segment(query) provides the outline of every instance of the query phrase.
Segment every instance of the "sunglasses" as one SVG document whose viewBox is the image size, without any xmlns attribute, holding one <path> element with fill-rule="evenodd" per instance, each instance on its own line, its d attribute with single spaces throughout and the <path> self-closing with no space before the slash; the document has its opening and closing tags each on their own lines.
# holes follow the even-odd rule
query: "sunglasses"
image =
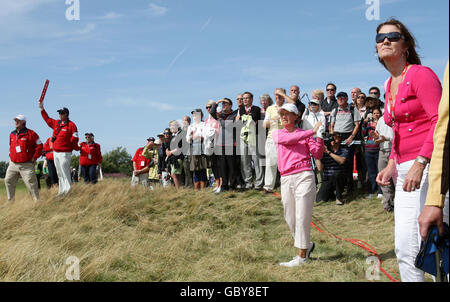
<svg viewBox="0 0 450 302">
<path fill-rule="evenodd" d="M 388 33 L 382 34 L 377 34 L 376 37 L 376 43 L 382 43 L 386 38 L 391 42 L 396 42 L 402 39 L 405 39 L 405 36 L 402 34 L 398 32 L 392 32 Z"/>
<path fill-rule="evenodd" d="M 212 108 L 212 106 L 207 106 L 206 108 L 207 110 Z"/>
<path fill-rule="evenodd" d="M 356 98 L 361 99 L 365 99 L 365 97 L 363 96 L 359 96 Z"/>
<path fill-rule="evenodd" d="M 326 91 L 335 91 L 337 89 L 326 89 Z"/>
</svg>

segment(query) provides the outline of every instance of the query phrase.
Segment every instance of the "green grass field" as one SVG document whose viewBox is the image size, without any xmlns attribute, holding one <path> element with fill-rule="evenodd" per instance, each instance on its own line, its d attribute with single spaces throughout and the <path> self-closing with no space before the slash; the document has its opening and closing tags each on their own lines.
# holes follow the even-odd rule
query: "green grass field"
<svg viewBox="0 0 450 302">
<path fill-rule="evenodd" d="M 63 199 L 56 198 L 56 189 L 41 191 L 41 202 L 36 206 L 25 191 L 19 191 L 17 203 L 0 208 L 0 281 L 65 281 L 66 257 L 75 256 L 80 259 L 81 281 L 272 281 L 276 282 L 319 281 L 367 281 L 366 272 L 371 265 L 366 262 L 370 253 L 347 242 L 331 237 L 312 228 L 311 233 L 316 246 L 309 263 L 297 268 L 280 267 L 279 262 L 290 260 L 298 252 L 293 246 L 293 240 L 283 217 L 283 209 L 279 198 L 253 191 L 216 195 L 207 190 L 196 193 L 190 190 L 161 189 L 150 191 L 140 188 L 130 188 L 128 181 L 106 180 L 95 186 L 77 184 L 69 196 Z M 399 272 L 394 252 L 394 223 L 393 214 L 384 212 L 379 199 L 368 199 L 360 198 L 340 207 L 332 203 L 317 204 L 314 209 L 315 224 L 323 223 L 329 231 L 344 238 L 358 238 L 372 245 L 380 255 L 385 269 L 389 272 Z M 380 272 L 380 281 L 391 281 Z M 2 192 L 0 204 L 5 203 L 6 198 Z"/>
</svg>

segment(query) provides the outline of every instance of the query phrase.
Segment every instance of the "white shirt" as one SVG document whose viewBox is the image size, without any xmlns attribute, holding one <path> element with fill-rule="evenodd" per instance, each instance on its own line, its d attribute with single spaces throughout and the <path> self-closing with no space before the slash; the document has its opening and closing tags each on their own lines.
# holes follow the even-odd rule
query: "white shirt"
<svg viewBox="0 0 450 302">
<path fill-rule="evenodd" d="M 391 150 L 393 136 L 393 132 L 392 128 L 387 125 L 386 124 L 383 117 L 382 115 L 379 119 L 375 130 L 379 133 L 380 136 L 383 136 L 388 140 L 380 144 L 380 150 L 387 151 Z"/>
<path fill-rule="evenodd" d="M 321 111 L 315 113 L 306 108 L 306 109 L 302 117 L 303 122 L 302 125 L 302 129 L 305 130 L 309 130 L 313 129 L 317 122 L 321 122 L 323 124 L 322 125 L 317 132 L 317 137 L 322 138 L 322 135 L 325 129 L 326 122 L 326 118 L 323 110 L 319 110 Z"/>
<path fill-rule="evenodd" d="M 200 155 L 205 154 L 205 143 L 213 138 L 215 133 L 215 129 L 210 127 L 206 126 L 204 122 L 199 123 L 195 124 L 190 124 L 187 130 L 186 139 L 188 143 L 192 143 L 192 151 L 191 155 Z M 203 136 L 203 144 L 201 139 Z"/>
</svg>

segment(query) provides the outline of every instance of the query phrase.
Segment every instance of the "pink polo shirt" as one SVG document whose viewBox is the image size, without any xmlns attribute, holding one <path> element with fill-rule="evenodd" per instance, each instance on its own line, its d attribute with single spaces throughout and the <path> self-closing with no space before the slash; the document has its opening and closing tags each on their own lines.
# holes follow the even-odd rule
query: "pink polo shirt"
<svg viewBox="0 0 450 302">
<path fill-rule="evenodd" d="M 310 152 L 313 156 L 313 157 L 318 159 L 322 158 L 324 148 L 324 144 L 322 139 L 318 137 L 315 141 L 312 137 L 314 134 L 313 130 L 304 130 L 297 128 L 290 134 L 286 129 L 275 130 L 272 132 L 272 136 L 278 151 L 278 167 L 281 176 L 286 176 L 296 174 L 305 171 L 312 171 L 312 166 L 310 156 Z"/>
<path fill-rule="evenodd" d="M 418 155 L 431 158 L 433 147 L 433 134 L 438 118 L 438 109 L 441 97 L 442 91 L 441 83 L 436 75 L 430 68 L 418 65 L 412 65 L 406 75 L 405 79 L 399 86 L 395 102 L 395 124 L 393 128 L 394 135 L 390 158 L 396 160 L 398 164 L 415 159 Z M 384 118 L 387 125 L 392 127 L 391 116 L 388 101 L 385 104 Z M 390 88 L 392 77 L 386 82 L 386 101 L 390 94 Z"/>
</svg>

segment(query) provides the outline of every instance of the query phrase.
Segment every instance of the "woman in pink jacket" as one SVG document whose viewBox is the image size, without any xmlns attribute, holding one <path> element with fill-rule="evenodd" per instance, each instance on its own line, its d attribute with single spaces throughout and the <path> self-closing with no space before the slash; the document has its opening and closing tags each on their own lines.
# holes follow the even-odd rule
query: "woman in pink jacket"
<svg viewBox="0 0 450 302">
<path fill-rule="evenodd" d="M 406 27 L 398 20 L 392 19 L 379 25 L 377 29 L 376 47 L 380 62 L 389 72 L 391 76 L 386 83 L 386 102 L 384 115 L 385 123 L 393 128 L 394 135 L 389 163 L 386 168 L 378 173 L 377 182 L 382 186 L 387 186 L 392 178 L 396 184 L 396 189 L 394 203 L 395 227 L 395 249 L 402 281 L 424 282 L 424 273 L 415 267 L 414 262 L 420 247 L 420 237 L 418 229 L 418 217 L 425 202 L 428 185 L 428 167 L 433 149 L 433 134 L 438 117 L 438 108 L 442 92 L 441 84 L 438 78 L 430 68 L 422 66 L 420 59 L 415 49 L 415 40 Z"/>
<path fill-rule="evenodd" d="M 280 130 L 274 130 L 272 134 L 274 142 L 277 147 L 278 157 L 278 167 L 281 177 L 281 193 L 285 219 L 289 227 L 294 240 L 294 246 L 299 249 L 299 253 L 291 261 L 280 263 L 281 266 L 290 267 L 298 266 L 306 262 L 315 246 L 314 242 L 310 242 L 310 226 L 316 193 L 316 189 L 315 178 L 311 163 L 310 154 L 315 158 L 322 158 L 324 146 L 322 134 L 317 132 L 322 124 L 321 122 L 316 123 L 314 129 L 306 131 L 296 127 L 296 122 L 299 113 L 297 107 L 293 104 L 288 104 L 283 105 L 279 110 L 280 117 L 284 128 Z M 313 139 L 313 135 L 317 133 L 317 140 Z"/>
</svg>

